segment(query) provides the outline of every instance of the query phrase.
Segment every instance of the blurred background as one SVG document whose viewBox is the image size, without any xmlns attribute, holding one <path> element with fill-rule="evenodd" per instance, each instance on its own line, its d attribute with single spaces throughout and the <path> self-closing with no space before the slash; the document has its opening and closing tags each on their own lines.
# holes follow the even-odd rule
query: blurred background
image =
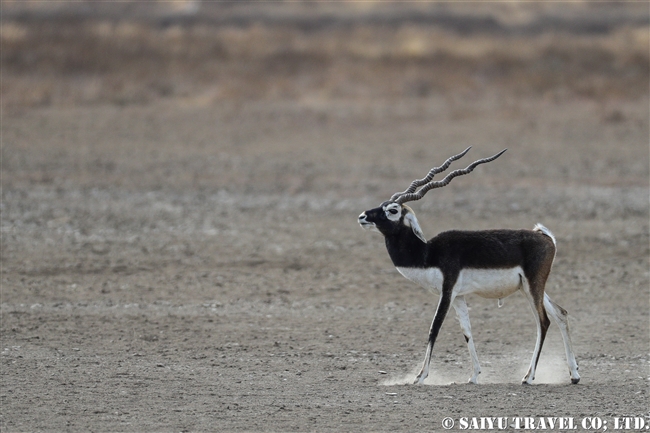
<svg viewBox="0 0 650 433">
<path fill-rule="evenodd" d="M 3 108 L 104 103 L 143 104 L 162 98 L 201 98 L 205 103 L 262 99 L 320 100 L 374 98 L 469 98 L 490 93 L 502 98 L 528 96 L 544 98 L 628 98 L 648 94 L 648 8 L 646 2 L 374 2 L 293 1 L 289 2 L 133 1 L 108 2 L 91 0 L 46 2 L 2 0 L 2 100 Z"/>
</svg>

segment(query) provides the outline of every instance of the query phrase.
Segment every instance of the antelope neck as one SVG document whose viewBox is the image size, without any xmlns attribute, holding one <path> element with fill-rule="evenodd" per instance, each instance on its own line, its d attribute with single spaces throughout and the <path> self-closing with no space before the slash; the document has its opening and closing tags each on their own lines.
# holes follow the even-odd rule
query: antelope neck
<svg viewBox="0 0 650 433">
<path fill-rule="evenodd" d="M 422 268 L 427 267 L 427 245 L 413 233 L 411 229 L 405 227 L 402 232 L 385 236 L 386 246 L 390 257 L 395 267 L 416 268 Z"/>
</svg>

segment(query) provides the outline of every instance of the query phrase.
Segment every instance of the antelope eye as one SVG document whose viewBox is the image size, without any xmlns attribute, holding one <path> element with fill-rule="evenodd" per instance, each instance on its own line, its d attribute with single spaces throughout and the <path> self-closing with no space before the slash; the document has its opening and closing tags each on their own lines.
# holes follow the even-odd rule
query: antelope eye
<svg viewBox="0 0 650 433">
<path fill-rule="evenodd" d="M 392 208 L 387 211 L 394 215 L 398 213 L 398 210 L 394 208 Z"/>
</svg>

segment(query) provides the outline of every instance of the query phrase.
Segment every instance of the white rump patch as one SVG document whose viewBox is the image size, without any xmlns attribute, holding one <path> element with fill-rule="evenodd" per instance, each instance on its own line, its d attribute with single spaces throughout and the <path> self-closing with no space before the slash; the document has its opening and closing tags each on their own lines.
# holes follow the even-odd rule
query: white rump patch
<svg viewBox="0 0 650 433">
<path fill-rule="evenodd" d="M 542 233 L 549 237 L 553 241 L 554 245 L 557 245 L 556 239 L 552 232 L 547 228 L 541 224 L 539 223 L 538 223 L 534 226 L 533 231 L 537 231 Z"/>
</svg>

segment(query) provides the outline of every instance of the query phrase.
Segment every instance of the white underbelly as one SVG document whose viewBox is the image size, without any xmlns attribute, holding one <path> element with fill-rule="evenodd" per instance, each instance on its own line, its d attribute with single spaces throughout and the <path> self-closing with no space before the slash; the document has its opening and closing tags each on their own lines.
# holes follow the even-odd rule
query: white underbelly
<svg viewBox="0 0 650 433">
<path fill-rule="evenodd" d="M 524 279 L 524 274 L 522 268 L 518 267 L 503 269 L 476 269 L 472 268 L 462 270 L 459 275 L 454 286 L 453 291 L 456 296 L 460 296 L 473 293 L 486 298 L 505 298 L 519 289 Z M 398 267 L 397 270 L 406 278 L 435 293 L 440 293 L 442 288 L 443 280 L 443 275 L 439 268 L 420 269 L 422 268 L 402 268 Z"/>
</svg>

